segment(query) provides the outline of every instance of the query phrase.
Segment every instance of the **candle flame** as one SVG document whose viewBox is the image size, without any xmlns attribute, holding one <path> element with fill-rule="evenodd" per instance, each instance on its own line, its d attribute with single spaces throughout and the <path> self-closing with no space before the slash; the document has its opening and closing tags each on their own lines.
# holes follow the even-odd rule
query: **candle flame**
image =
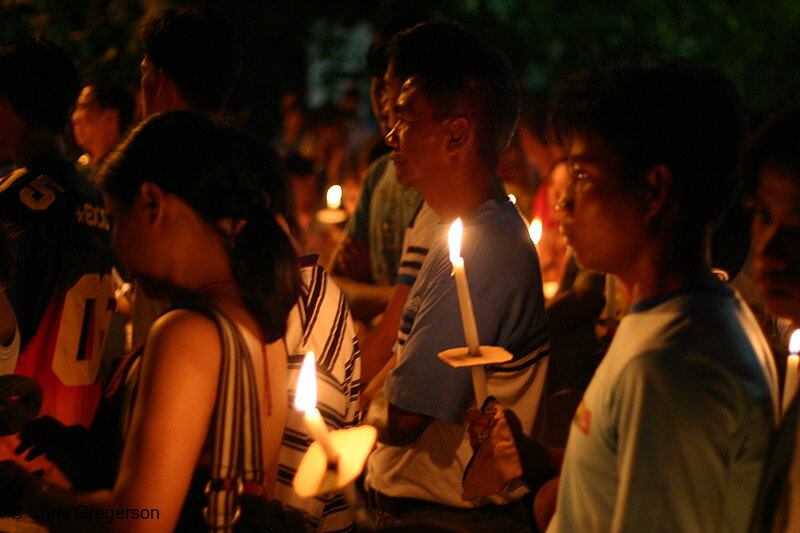
<svg viewBox="0 0 800 533">
<path fill-rule="evenodd" d="M 512 204 L 516 205 L 517 201 L 517 199 L 515 195 L 513 194 L 508 194 L 508 197 Z"/>
<path fill-rule="evenodd" d="M 328 190 L 326 194 L 326 199 L 328 208 L 335 209 L 339 208 L 341 205 L 343 193 L 341 185 L 332 185 Z"/>
<path fill-rule="evenodd" d="M 543 227 L 541 219 L 535 218 L 531 223 L 529 229 L 529 234 L 531 239 L 535 245 L 538 245 L 541 239 L 543 231 Z"/>
<path fill-rule="evenodd" d="M 791 354 L 798 354 L 800 351 L 800 329 L 796 329 L 792 335 L 790 341 L 789 346 L 789 350 Z"/>
<path fill-rule="evenodd" d="M 296 389 L 295 406 L 298 410 L 305 412 L 316 408 L 317 398 L 315 363 L 315 357 L 313 352 L 309 351 L 306 355 L 299 375 Z"/>
<path fill-rule="evenodd" d="M 451 262 L 455 262 L 461 255 L 461 244 L 463 229 L 461 218 L 457 218 L 451 225 L 448 234 L 448 239 L 450 254 L 450 258 Z"/>
</svg>

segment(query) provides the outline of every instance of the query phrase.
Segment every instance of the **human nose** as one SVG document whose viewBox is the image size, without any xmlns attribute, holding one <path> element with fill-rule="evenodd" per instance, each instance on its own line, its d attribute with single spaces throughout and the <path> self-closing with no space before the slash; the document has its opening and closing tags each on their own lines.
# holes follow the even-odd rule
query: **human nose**
<svg viewBox="0 0 800 533">
<path fill-rule="evenodd" d="M 560 212 L 571 211 L 574 205 L 572 192 L 573 188 L 572 182 L 565 189 L 557 201 L 555 205 L 555 210 Z"/>
<path fill-rule="evenodd" d="M 397 123 L 396 122 L 386 135 L 384 141 L 386 145 L 394 149 L 398 148 L 398 142 Z"/>
</svg>

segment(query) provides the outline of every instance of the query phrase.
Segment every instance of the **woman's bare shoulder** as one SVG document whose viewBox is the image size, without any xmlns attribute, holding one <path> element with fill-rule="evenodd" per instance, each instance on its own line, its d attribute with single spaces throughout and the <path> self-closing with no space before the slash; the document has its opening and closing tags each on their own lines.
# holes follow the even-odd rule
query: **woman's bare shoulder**
<svg viewBox="0 0 800 533">
<path fill-rule="evenodd" d="M 153 325 L 148 335 L 145 347 L 145 357 L 156 355 L 161 359 L 168 358 L 177 362 L 184 359 L 193 364 L 204 363 L 213 363 L 219 361 L 221 348 L 218 329 L 214 321 L 207 316 L 199 312 L 186 309 L 175 309 L 163 314 Z"/>
</svg>

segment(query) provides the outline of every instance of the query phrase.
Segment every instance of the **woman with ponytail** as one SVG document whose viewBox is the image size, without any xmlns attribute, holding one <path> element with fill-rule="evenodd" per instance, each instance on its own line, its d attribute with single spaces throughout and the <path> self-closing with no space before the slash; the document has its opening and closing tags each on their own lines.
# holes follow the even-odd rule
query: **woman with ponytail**
<svg viewBox="0 0 800 533">
<path fill-rule="evenodd" d="M 11 462 L 0 463 L 0 513 L 9 514 L 35 509 L 47 511 L 29 514 L 54 531 L 239 531 L 248 525 L 248 510 L 256 507 L 276 531 L 303 529 L 276 505 L 266 505 L 280 490 L 279 465 L 283 460 L 282 440 L 292 414 L 287 391 L 292 390 L 297 341 L 288 342 L 287 329 L 308 299 L 294 248 L 270 210 L 268 194 L 242 162 L 233 137 L 198 114 L 176 111 L 145 119 L 107 159 L 99 173 L 117 254 L 149 297 L 172 302 L 173 308 L 158 319 L 149 332 L 142 355 L 128 360 L 118 381 L 124 391 L 122 413 L 124 447 L 112 489 L 82 494 L 44 483 Z"/>
</svg>

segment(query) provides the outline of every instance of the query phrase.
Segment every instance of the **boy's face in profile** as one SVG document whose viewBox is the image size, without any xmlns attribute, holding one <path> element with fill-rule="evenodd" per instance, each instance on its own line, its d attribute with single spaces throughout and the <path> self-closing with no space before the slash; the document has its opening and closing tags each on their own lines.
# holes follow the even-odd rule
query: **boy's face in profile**
<svg viewBox="0 0 800 533">
<path fill-rule="evenodd" d="M 560 228 L 574 251 L 576 260 L 584 267 L 600 272 L 620 274 L 628 269 L 627 262 L 639 246 L 644 237 L 645 198 L 641 191 L 632 189 L 623 182 L 623 172 L 618 155 L 600 137 L 577 134 L 571 141 L 567 151 L 567 162 L 569 173 L 569 182 L 559 202 L 559 207 L 564 213 Z"/>
<path fill-rule="evenodd" d="M 767 164 L 760 172 L 757 188 L 751 202 L 754 213 L 752 225 L 753 250 L 755 255 L 755 272 L 761 294 L 768 311 L 777 316 L 790 319 L 796 324 L 800 324 L 800 176 L 791 176 Z"/>
</svg>

